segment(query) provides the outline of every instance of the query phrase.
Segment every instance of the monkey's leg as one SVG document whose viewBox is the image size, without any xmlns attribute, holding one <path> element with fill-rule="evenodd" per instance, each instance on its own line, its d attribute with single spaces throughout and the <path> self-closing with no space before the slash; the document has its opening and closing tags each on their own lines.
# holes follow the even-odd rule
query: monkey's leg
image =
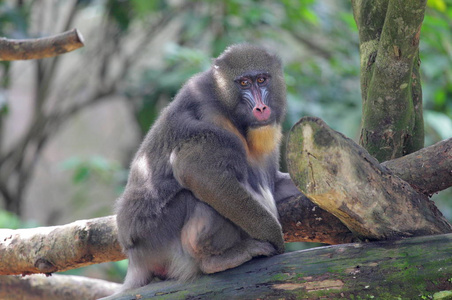
<svg viewBox="0 0 452 300">
<path fill-rule="evenodd" d="M 246 233 L 231 222 L 220 215 L 213 209 L 209 206 L 201 202 L 198 202 L 192 215 L 182 230 L 182 245 L 186 251 L 198 261 L 200 270 L 204 273 L 213 273 L 236 267 L 248 261 L 257 256 L 267 256 L 275 254 L 276 250 L 270 243 L 251 239 Z"/>
<path fill-rule="evenodd" d="M 152 280 L 154 276 L 147 266 L 146 258 L 142 257 L 140 249 L 135 248 L 128 250 L 129 264 L 126 277 L 123 285 L 120 290 L 126 290 L 143 286 L 149 284 Z"/>
<path fill-rule="evenodd" d="M 180 191 L 165 207 L 157 209 L 153 206 L 153 202 L 134 199 L 125 203 L 130 205 L 124 207 L 120 215 L 120 237 L 127 253 L 129 260 L 129 265 L 124 285 L 123 290 L 143 286 L 158 278 L 163 279 L 170 278 L 187 279 L 195 277 L 200 271 L 193 258 L 182 249 L 180 234 L 186 220 L 192 213 L 197 202 L 189 191 Z M 179 271 L 178 276 L 173 275 L 175 269 Z M 133 205 L 139 206 L 134 209 Z"/>
</svg>

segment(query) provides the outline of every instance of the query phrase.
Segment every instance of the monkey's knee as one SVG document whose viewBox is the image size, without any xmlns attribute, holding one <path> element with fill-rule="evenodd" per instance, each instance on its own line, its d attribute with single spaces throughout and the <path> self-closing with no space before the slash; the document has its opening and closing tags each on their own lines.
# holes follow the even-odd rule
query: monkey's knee
<svg viewBox="0 0 452 300">
<path fill-rule="evenodd" d="M 187 222 L 184 226 L 181 232 L 181 240 L 183 248 L 193 257 L 197 258 L 219 254 L 232 247 L 239 242 L 240 242 L 242 233 L 239 228 L 221 216 L 209 206 L 201 202 L 198 202 L 192 214 Z"/>
</svg>

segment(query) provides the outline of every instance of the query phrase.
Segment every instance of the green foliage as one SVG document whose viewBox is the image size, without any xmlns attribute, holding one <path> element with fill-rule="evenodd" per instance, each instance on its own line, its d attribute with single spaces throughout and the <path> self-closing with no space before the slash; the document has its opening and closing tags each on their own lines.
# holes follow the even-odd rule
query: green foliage
<svg viewBox="0 0 452 300">
<path fill-rule="evenodd" d="M 447 5 L 445 1 L 443 0 L 428 0 L 427 5 L 432 8 L 441 12 L 445 12 L 447 9 Z"/>
<path fill-rule="evenodd" d="M 422 63 L 421 65 L 424 100 L 426 132 L 426 144 L 431 144 L 439 140 L 448 138 L 452 136 L 451 126 L 452 110 L 452 70 L 450 66 L 452 63 L 452 58 L 450 54 L 452 51 L 452 33 L 450 29 L 452 26 L 452 3 L 449 1 L 435 0 L 428 0 L 428 6 L 429 8 L 425 16 L 421 34 L 420 54 Z"/>
<path fill-rule="evenodd" d="M 0 4 L 0 36 L 5 36 L 9 38 L 22 38 L 27 37 L 27 30 L 29 25 L 30 7 L 26 3 L 13 7 L 10 3 L 1 1 Z"/>
<path fill-rule="evenodd" d="M 21 228 L 22 223 L 21 222 L 19 218 L 14 214 L 10 212 L 4 210 L 0 210 L 0 228 L 5 228 L 16 229 Z"/>
<path fill-rule="evenodd" d="M 165 70 L 152 68 L 144 70 L 140 77 L 139 82 L 130 86 L 126 94 L 130 99 L 139 98 L 140 100 L 135 110 L 137 121 L 141 130 L 142 135 L 144 135 L 157 117 L 162 107 L 172 99 L 185 81 L 189 79 L 192 75 L 208 68 L 210 61 L 210 57 L 200 50 L 191 48 L 183 47 L 176 44 L 169 44 L 164 59 Z"/>
<path fill-rule="evenodd" d="M 14 7 L 9 3 L 0 1 L 0 37 L 15 38 L 22 38 L 27 37 L 27 31 L 29 24 L 29 17 L 30 13 L 28 4 L 24 4 Z M 10 70 L 11 62 L 7 61 L 0 61 L 0 123 L 3 116 L 7 115 L 9 111 L 9 105 L 2 89 L 9 87 L 11 77 L 10 76 Z"/>
<path fill-rule="evenodd" d="M 175 41 L 167 46 L 163 66 L 145 70 L 140 77 L 140 81 L 130 86 L 127 95 L 132 99 L 141 99 L 136 108 L 136 116 L 143 135 L 157 116 L 161 108 L 171 100 L 184 82 L 192 75 L 208 68 L 210 64 L 210 57 L 215 57 L 230 44 L 239 42 L 278 43 L 282 44 L 281 53 L 285 58 L 285 70 L 288 87 L 289 113 L 284 127 L 287 131 L 302 115 L 314 115 L 323 117 L 332 127 L 354 137 L 360 122 L 359 63 L 356 28 L 349 5 L 341 3 L 320 4 L 315 1 L 284 1 L 280 2 L 247 0 L 219 2 L 204 0 L 202 9 L 188 9 L 179 15 L 183 25 L 179 35 L 180 42 Z M 314 55 L 297 54 L 302 48 L 312 51 Z"/>
<path fill-rule="evenodd" d="M 35 222 L 27 220 L 28 221 L 23 221 L 16 215 L 8 211 L 7 211 L 0 209 L 0 229 L 3 228 L 14 229 L 27 228 L 31 228 L 39 226 Z"/>
<path fill-rule="evenodd" d="M 106 4 L 106 9 L 107 13 L 111 20 L 117 24 L 120 30 L 126 32 L 131 24 L 135 19 L 144 19 L 152 13 L 160 10 L 164 10 L 167 6 L 166 1 L 160 0 L 154 0 L 150 1 L 146 0 L 133 0 L 129 1 L 113 0 L 108 0 Z"/>
</svg>

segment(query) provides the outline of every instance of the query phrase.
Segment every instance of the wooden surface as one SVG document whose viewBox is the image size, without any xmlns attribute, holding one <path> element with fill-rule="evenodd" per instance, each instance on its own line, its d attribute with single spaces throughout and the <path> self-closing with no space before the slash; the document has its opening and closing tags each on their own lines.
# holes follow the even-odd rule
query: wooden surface
<svg viewBox="0 0 452 300">
<path fill-rule="evenodd" d="M 320 299 L 370 299 L 424 299 L 420 296 L 429 297 L 439 292 L 452 289 L 452 234 L 411 238 L 392 242 L 355 243 L 323 247 L 288 253 L 268 258 L 255 259 L 237 268 L 208 276 L 204 276 L 190 283 L 180 283 L 173 281 L 156 282 L 138 289 L 108 297 L 103 300 L 158 299 Z"/>
</svg>

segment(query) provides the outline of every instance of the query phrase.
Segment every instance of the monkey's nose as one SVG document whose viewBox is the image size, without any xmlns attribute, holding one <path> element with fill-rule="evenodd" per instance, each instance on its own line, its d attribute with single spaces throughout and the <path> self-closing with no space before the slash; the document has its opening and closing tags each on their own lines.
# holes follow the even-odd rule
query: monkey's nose
<svg viewBox="0 0 452 300">
<path fill-rule="evenodd" d="M 265 121 L 269 118 L 271 114 L 271 110 L 267 105 L 263 104 L 259 105 L 258 105 L 253 108 L 253 114 L 256 118 L 257 120 L 261 121 Z"/>
</svg>

